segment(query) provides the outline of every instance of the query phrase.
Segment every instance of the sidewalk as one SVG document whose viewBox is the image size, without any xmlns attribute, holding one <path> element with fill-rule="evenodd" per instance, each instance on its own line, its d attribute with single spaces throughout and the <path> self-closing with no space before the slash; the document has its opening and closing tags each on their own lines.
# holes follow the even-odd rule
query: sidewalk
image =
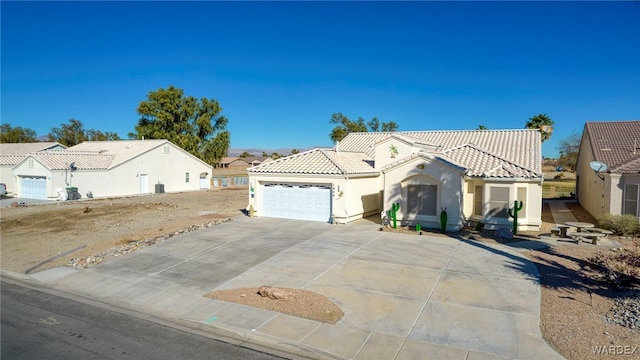
<svg viewBox="0 0 640 360">
<path fill-rule="evenodd" d="M 562 359 L 543 340 L 539 330 L 540 300 L 539 275 L 534 265 L 514 249 L 444 236 L 413 236 L 377 231 L 378 225 L 365 221 L 344 226 L 276 219 L 239 217 L 228 223 L 180 236 L 85 270 L 58 268 L 31 275 L 17 275 L 47 284 L 54 288 L 160 318 L 194 330 L 286 352 L 294 358 L 339 359 Z M 326 295 L 341 307 L 345 315 L 335 326 L 260 309 L 215 300 L 203 297 L 208 291 L 240 287 L 255 287 L 266 285 L 301 288 Z"/>
</svg>

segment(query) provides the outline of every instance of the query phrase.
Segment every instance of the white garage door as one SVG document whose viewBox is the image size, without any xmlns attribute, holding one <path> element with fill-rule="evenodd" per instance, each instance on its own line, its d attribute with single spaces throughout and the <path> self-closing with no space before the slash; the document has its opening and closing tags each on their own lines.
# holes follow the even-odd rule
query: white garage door
<svg viewBox="0 0 640 360">
<path fill-rule="evenodd" d="M 264 184 L 261 189 L 262 195 L 261 216 L 302 220 L 329 222 L 331 217 L 331 190 L 330 186 L 318 185 L 292 184 Z"/>
<path fill-rule="evenodd" d="M 45 177 L 20 177 L 20 197 L 47 200 L 47 185 Z"/>
</svg>

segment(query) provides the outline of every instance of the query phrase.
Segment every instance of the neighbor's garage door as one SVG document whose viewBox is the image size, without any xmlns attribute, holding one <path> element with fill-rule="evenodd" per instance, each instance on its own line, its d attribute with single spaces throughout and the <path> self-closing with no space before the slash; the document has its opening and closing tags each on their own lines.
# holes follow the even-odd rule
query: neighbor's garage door
<svg viewBox="0 0 640 360">
<path fill-rule="evenodd" d="M 47 198 L 47 185 L 45 177 L 20 177 L 20 193 L 19 197 L 46 200 Z"/>
<path fill-rule="evenodd" d="M 318 185 L 292 184 L 264 184 L 262 187 L 262 197 L 261 216 L 302 220 L 329 222 L 331 217 L 331 190 L 330 186 Z"/>
</svg>

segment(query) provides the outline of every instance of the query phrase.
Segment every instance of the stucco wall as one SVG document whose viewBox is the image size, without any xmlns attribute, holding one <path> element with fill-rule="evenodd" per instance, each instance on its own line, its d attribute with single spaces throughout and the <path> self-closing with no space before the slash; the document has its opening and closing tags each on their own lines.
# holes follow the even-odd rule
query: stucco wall
<svg viewBox="0 0 640 360">
<path fill-rule="evenodd" d="M 356 178 L 345 179 L 344 206 L 345 211 L 344 218 L 339 212 L 334 212 L 334 217 L 340 223 L 352 221 L 360 218 L 379 213 L 380 203 L 380 189 L 378 185 L 379 181 L 378 176 L 374 177 Z"/>
<path fill-rule="evenodd" d="M 50 171 L 35 160 L 34 168 L 28 168 L 27 161 L 23 162 L 20 167 L 16 169 L 15 174 L 20 175 L 47 176 L 48 180 L 47 185 L 47 195 L 51 198 L 58 198 L 57 189 L 64 189 L 68 186 L 77 187 L 80 194 L 84 197 L 90 190 L 94 197 L 119 196 L 134 195 L 142 193 L 155 193 L 155 184 L 159 183 L 164 184 L 164 192 L 190 191 L 200 189 L 200 173 L 206 173 L 207 184 L 210 183 L 212 168 L 173 145 L 167 155 L 162 147 L 156 148 L 109 170 L 89 170 L 79 169 L 73 172 L 64 170 L 58 170 Z M 140 179 L 140 174 L 147 174 L 147 184 L 146 191 L 141 192 Z M 187 172 L 189 172 L 189 182 L 185 182 Z"/>
<path fill-rule="evenodd" d="M 483 214 L 487 214 L 489 209 L 489 196 L 491 187 L 504 187 L 509 189 L 509 205 L 512 209 L 514 201 L 523 201 L 523 208 L 518 214 L 518 231 L 535 231 L 539 230 L 541 225 L 542 203 L 542 181 L 499 181 L 468 179 L 465 184 L 464 205 L 464 212 L 463 217 L 473 223 L 480 221 L 484 223 L 486 228 L 493 229 L 501 227 L 513 227 L 513 218 L 493 218 L 486 216 L 482 216 L 474 215 L 475 193 L 475 186 L 482 186 L 483 202 Z M 526 189 L 526 198 L 521 198 L 518 191 L 522 188 Z"/>
<path fill-rule="evenodd" d="M 412 145 L 405 142 L 394 137 L 390 137 L 376 144 L 375 153 L 375 166 L 378 171 L 389 164 L 398 161 L 408 156 L 412 155 L 413 151 Z M 392 153 L 392 146 L 397 151 Z"/>
<path fill-rule="evenodd" d="M 577 185 L 577 200 L 584 209 L 597 219 L 605 213 L 605 181 L 599 177 L 589 166 L 590 162 L 594 159 L 591 150 L 591 146 L 587 137 L 583 135 L 580 146 L 578 161 L 576 167 L 576 174 L 578 178 Z M 608 174 L 602 174 L 605 178 Z"/>
<path fill-rule="evenodd" d="M 49 180 L 51 177 L 50 171 L 40 163 L 34 160 L 33 162 L 33 167 L 29 167 L 29 158 L 28 158 L 18 164 L 14 170 L 15 180 L 15 194 L 19 195 L 23 192 L 21 191 L 20 178 L 22 176 L 26 176 L 47 177 L 47 180 Z M 47 194 L 51 194 L 52 190 L 51 182 L 47 181 L 47 190 Z M 55 195 L 50 197 L 56 197 Z"/>
<path fill-rule="evenodd" d="M 0 167 L 0 183 L 5 183 L 7 192 L 16 194 L 15 193 L 17 189 L 16 181 L 13 170 L 14 165 L 4 165 Z"/>
<path fill-rule="evenodd" d="M 462 197 L 462 174 L 453 168 L 434 160 L 418 157 L 384 172 L 384 211 L 390 210 L 393 203 L 400 203 L 400 209 L 396 216 L 402 225 L 414 225 L 419 222 L 423 228 L 440 228 L 440 213 L 442 208 L 446 208 L 448 216 L 447 231 L 458 231 L 463 225 L 462 205 L 460 201 Z M 437 215 L 433 216 L 406 214 L 408 196 L 407 193 L 409 184 L 434 184 L 438 185 Z"/>
</svg>

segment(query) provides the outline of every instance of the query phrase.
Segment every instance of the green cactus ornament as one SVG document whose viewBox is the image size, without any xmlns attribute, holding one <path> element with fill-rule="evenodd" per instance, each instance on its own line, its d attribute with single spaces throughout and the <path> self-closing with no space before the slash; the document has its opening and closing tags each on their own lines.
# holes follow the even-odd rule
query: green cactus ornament
<svg viewBox="0 0 640 360">
<path fill-rule="evenodd" d="M 518 212 L 522 209 L 523 205 L 523 201 L 516 201 L 518 200 L 514 201 L 514 205 L 512 209 L 508 209 L 508 215 L 514 219 L 513 224 L 513 232 L 514 236 L 517 232 L 518 220 Z"/>
<path fill-rule="evenodd" d="M 444 207 L 446 208 L 441 208 L 440 221 L 440 225 L 441 231 L 444 235 L 446 232 L 446 228 L 448 217 L 446 210 L 448 208 Z"/>
<path fill-rule="evenodd" d="M 387 210 L 388 217 L 392 219 L 393 221 L 393 228 L 395 229 L 397 228 L 396 215 L 400 207 L 400 204 L 398 203 L 393 203 L 392 205 L 392 209 L 388 211 Z"/>
</svg>

